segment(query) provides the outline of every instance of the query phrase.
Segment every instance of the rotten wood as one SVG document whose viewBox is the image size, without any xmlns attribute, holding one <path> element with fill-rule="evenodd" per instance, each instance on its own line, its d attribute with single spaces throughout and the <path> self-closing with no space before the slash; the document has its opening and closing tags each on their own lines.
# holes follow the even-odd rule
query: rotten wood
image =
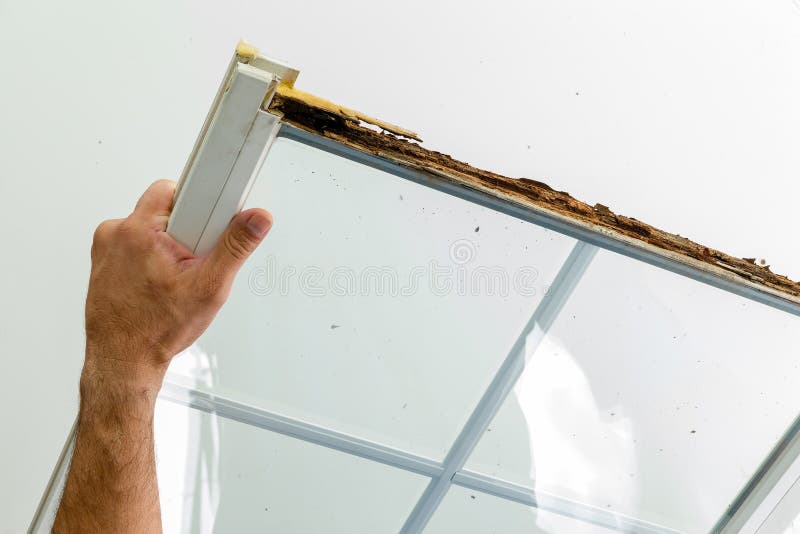
<svg viewBox="0 0 800 534">
<path fill-rule="evenodd" d="M 754 285 L 772 289 L 770 293 L 783 294 L 794 302 L 800 302 L 800 283 L 771 271 L 768 265 L 757 264 L 753 258 L 737 258 L 678 235 L 666 232 L 633 218 L 613 213 L 609 208 L 601 204 L 591 206 L 574 198 L 566 192 L 557 191 L 544 183 L 529 178 L 511 178 L 473 167 L 442 153 L 425 149 L 420 145 L 387 132 L 379 132 L 364 126 L 357 119 L 316 106 L 300 97 L 277 93 L 268 108 L 272 112 L 282 115 L 284 121 L 304 130 L 326 137 L 361 151 L 379 156 L 409 168 L 422 170 L 516 203 L 570 219 L 586 226 L 603 229 L 605 233 L 627 242 L 636 242 L 689 259 L 689 263 L 701 262 L 707 271 L 720 273 L 720 269 L 726 273 Z"/>
</svg>

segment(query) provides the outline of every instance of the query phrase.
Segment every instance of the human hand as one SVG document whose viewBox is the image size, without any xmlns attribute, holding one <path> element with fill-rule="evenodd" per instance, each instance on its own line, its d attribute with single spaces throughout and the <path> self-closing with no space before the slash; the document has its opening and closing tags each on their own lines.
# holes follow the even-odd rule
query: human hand
<svg viewBox="0 0 800 534">
<path fill-rule="evenodd" d="M 91 252 L 92 266 L 86 305 L 86 352 L 82 384 L 102 376 L 103 381 L 129 385 L 154 392 L 159 389 L 168 365 L 172 358 L 196 340 L 209 325 L 227 298 L 236 273 L 269 231 L 273 221 L 270 214 L 262 209 L 250 209 L 235 216 L 212 252 L 206 258 L 195 257 L 192 252 L 165 232 L 172 205 L 175 183 L 161 179 L 149 186 L 128 218 L 104 221 L 96 230 Z"/>
<path fill-rule="evenodd" d="M 54 532 L 162 532 L 154 453 L 153 422 L 156 396 L 171 358 L 192 343 L 205 330 L 227 298 L 236 273 L 271 228 L 271 216 L 265 210 L 250 209 L 235 216 L 209 256 L 201 259 L 165 233 L 176 184 L 162 179 L 149 186 L 128 218 L 102 222 L 95 232 L 91 253 L 92 265 L 86 304 L 86 357 L 80 383 L 81 400 L 75 446 L 68 475 L 53 527 Z"/>
</svg>

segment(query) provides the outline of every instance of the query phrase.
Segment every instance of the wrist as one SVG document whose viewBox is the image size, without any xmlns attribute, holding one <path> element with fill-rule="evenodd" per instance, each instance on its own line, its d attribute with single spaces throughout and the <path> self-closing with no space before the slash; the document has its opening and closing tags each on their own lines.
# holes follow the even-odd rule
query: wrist
<svg viewBox="0 0 800 534">
<path fill-rule="evenodd" d="M 87 359 L 80 377 L 80 387 L 79 432 L 90 434 L 99 442 L 115 443 L 123 436 L 138 429 L 151 429 L 155 411 L 155 405 L 160 385 L 151 377 L 144 379 L 138 376 L 129 369 L 125 369 L 129 364 L 101 365 L 107 362 L 96 362 Z"/>
<path fill-rule="evenodd" d="M 80 379 L 80 386 L 82 395 L 93 390 L 103 391 L 107 390 L 142 397 L 153 397 L 153 402 L 160 389 L 168 364 L 153 363 L 153 359 L 145 355 L 133 357 L 129 355 L 122 357 L 110 356 L 94 348 L 91 344 L 87 343 L 85 359 Z"/>
</svg>

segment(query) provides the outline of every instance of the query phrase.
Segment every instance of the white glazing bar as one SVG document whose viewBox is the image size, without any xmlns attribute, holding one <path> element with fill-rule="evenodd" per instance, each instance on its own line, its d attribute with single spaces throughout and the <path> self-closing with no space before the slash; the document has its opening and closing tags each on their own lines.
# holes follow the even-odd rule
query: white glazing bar
<svg viewBox="0 0 800 534">
<path fill-rule="evenodd" d="M 360 457 L 365 459 L 433 478 L 438 477 L 445 471 L 441 463 L 400 450 L 365 440 L 251 406 L 167 379 L 159 399 L 172 402 L 246 424 Z M 467 471 L 461 471 L 452 476 L 452 483 L 484 493 L 586 522 L 617 529 L 624 532 L 637 532 L 663 534 L 674 534 L 675 531 L 609 511 L 600 509 L 544 492 L 533 493 L 530 489 L 501 480 Z M 75 427 L 73 426 L 32 523 L 29 531 L 36 534 L 49 532 L 67 474 L 75 436 Z"/>
<path fill-rule="evenodd" d="M 432 480 L 410 514 L 401 530 L 401 534 L 416 534 L 422 532 L 452 483 L 452 478 L 463 466 L 524 369 L 526 356 L 534 352 L 554 322 L 566 301 L 587 269 L 597 250 L 595 246 L 579 241 L 568 256 L 552 284 L 513 346 L 445 458 L 443 472 Z"/>
<path fill-rule="evenodd" d="M 454 475 L 452 483 L 459 486 L 478 491 L 578 520 L 623 532 L 632 532 L 644 534 L 679 534 L 679 531 L 611 511 L 568 499 L 551 493 L 540 491 L 534 491 L 529 488 L 466 470 L 462 470 Z"/>
<path fill-rule="evenodd" d="M 277 414 L 204 391 L 200 391 L 166 380 L 162 388 L 160 398 L 233 420 L 316 444 L 426 476 L 438 476 L 442 471 L 441 465 L 436 461 L 376 443 L 299 420 Z"/>
<path fill-rule="evenodd" d="M 730 534 L 744 532 L 754 532 L 760 523 L 778 504 L 786 489 L 781 482 L 792 475 L 789 471 L 795 472 L 800 461 L 800 417 L 798 417 L 789 428 L 728 508 L 711 531 L 715 533 Z"/>
<path fill-rule="evenodd" d="M 742 533 L 770 534 L 775 533 L 787 533 L 795 530 L 800 516 L 800 475 L 798 475 L 798 462 L 796 461 L 776 488 L 780 487 L 780 491 L 774 491 L 775 497 L 774 505 L 769 506 L 763 518 L 759 513 L 754 514 L 742 530 Z M 768 504 L 765 499 L 764 505 Z M 751 526 L 755 527 L 758 526 L 751 530 Z"/>
</svg>

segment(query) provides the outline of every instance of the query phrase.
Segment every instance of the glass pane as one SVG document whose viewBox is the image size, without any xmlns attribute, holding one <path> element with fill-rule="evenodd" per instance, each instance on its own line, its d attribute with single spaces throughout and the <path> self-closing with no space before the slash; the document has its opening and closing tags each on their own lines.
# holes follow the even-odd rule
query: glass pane
<svg viewBox="0 0 800 534">
<path fill-rule="evenodd" d="M 610 534 L 616 531 L 560 515 L 457 486 L 452 486 L 425 530 L 425 534 L 484 534 L 491 533 L 514 534 L 536 534 L 559 533 L 582 534 Z"/>
<path fill-rule="evenodd" d="M 529 366 L 467 464 L 468 469 L 673 528 L 694 532 L 707 532 L 749 478 L 800 410 L 800 322 L 793 316 L 627 258 L 601 250 L 536 354 L 529 355 Z"/>
<path fill-rule="evenodd" d="M 156 452 L 164 531 L 174 533 L 245 532 L 397 532 L 423 490 L 429 479 L 403 471 L 168 402 L 159 400 L 156 416 Z"/>
<path fill-rule="evenodd" d="M 274 229 L 240 274 L 228 302 L 196 348 L 209 364 L 203 379 L 217 392 L 265 408 L 430 457 L 442 458 L 575 241 L 389 174 L 292 141 L 278 139 L 250 196 L 249 204 L 268 207 L 275 216 Z M 173 369 L 191 375 L 195 359 L 180 357 Z"/>
</svg>

